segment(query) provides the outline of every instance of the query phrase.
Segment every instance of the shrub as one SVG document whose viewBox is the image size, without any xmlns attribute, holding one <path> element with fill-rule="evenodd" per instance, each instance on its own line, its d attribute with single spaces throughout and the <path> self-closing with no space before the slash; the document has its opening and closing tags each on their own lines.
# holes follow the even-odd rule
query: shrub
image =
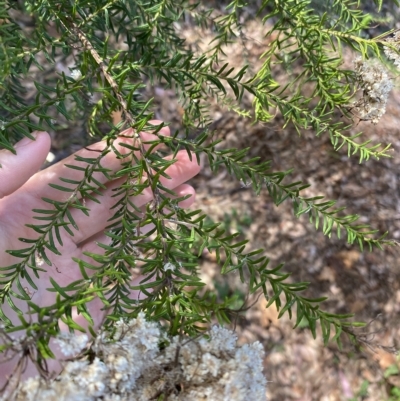
<svg viewBox="0 0 400 401">
<path fill-rule="evenodd" d="M 208 106 L 213 102 L 259 124 L 267 123 L 280 116 L 284 126 L 291 125 L 300 133 L 312 129 L 316 136 L 329 135 L 334 152 L 346 148 L 349 157 L 357 157 L 360 163 L 389 156 L 390 145 L 373 144 L 360 133 L 349 133 L 360 119 L 377 123 L 383 114 L 391 86 L 389 59 L 398 64 L 398 34 L 391 31 L 369 39 L 365 33 L 374 21 L 371 15 L 362 13 L 359 3 L 347 0 L 329 0 L 324 7 L 307 0 L 265 0 L 250 6 L 241 0 L 233 0 L 224 11 L 211 9 L 207 4 L 185 0 L 91 1 L 40 0 L 20 2 L 0 2 L 0 120 L 0 146 L 13 152 L 15 142 L 37 130 L 78 132 L 79 143 L 91 150 L 90 143 L 104 139 L 104 148 L 65 167 L 83 172 L 80 181 L 62 177 L 50 187 L 66 194 L 63 200 L 43 199 L 48 207 L 34 210 L 38 223 L 28 225 L 37 235 L 21 239 L 21 249 L 7 250 L 18 261 L 2 268 L 1 313 L 4 340 L 2 350 L 33 359 L 42 372 L 46 371 L 45 360 L 53 355 L 49 342 L 60 333 L 60 320 L 72 331 L 86 329 L 74 321 L 75 310 L 86 319 L 93 336 L 96 330 L 88 303 L 97 298 L 107 312 L 103 327 L 110 329 L 121 319 L 132 319 L 143 313 L 147 320 L 160 320 L 169 336 L 198 336 L 213 319 L 225 325 L 236 315 L 235 299 L 219 300 L 212 292 L 206 291 L 200 277 L 199 260 L 204 251 L 214 252 L 222 274 L 238 274 L 251 294 L 260 293 L 283 314 L 295 315 L 295 328 L 306 320 L 314 337 L 319 322 L 325 344 L 333 337 L 338 343 L 343 332 L 356 340 L 353 328 L 363 324 L 350 320 L 351 316 L 328 313 L 319 307 L 324 298 L 306 298 L 307 283 L 291 281 L 281 265 L 271 266 L 262 249 L 248 249 L 246 241 L 236 241 L 237 234 L 228 234 L 199 210 L 183 210 L 162 181 L 166 170 L 173 162 L 162 157 L 169 152 L 175 157 L 180 149 L 199 162 L 204 154 L 213 173 L 223 168 L 242 185 L 251 186 L 255 195 L 267 190 L 276 206 L 286 201 L 292 202 L 295 216 L 308 215 L 311 222 L 327 236 L 346 234 L 348 243 L 371 249 L 395 244 L 369 226 L 357 222 L 358 215 L 348 215 L 331 200 L 301 196 L 307 184 L 290 181 L 290 171 L 272 171 L 268 160 L 248 156 L 249 148 L 222 149 L 215 138 Z M 101 252 L 87 252 L 85 259 L 73 258 L 81 277 L 66 285 L 58 284 L 56 275 L 49 279 L 57 300 L 50 305 L 37 305 L 29 297 L 53 256 L 62 252 L 63 236 L 71 236 L 78 228 L 71 210 L 91 215 L 85 201 L 100 202 L 104 183 L 118 178 L 119 183 L 110 221 L 105 233 L 109 242 L 100 244 Z M 152 124 L 154 104 L 146 89 L 154 86 L 173 90 L 179 98 L 182 113 L 179 130 L 167 136 L 161 134 L 164 124 Z M 246 63 L 246 44 L 252 41 L 243 31 L 246 15 L 260 20 L 265 29 L 265 50 L 256 71 Z M 182 30 L 185 24 L 195 25 L 202 34 L 212 38 L 207 51 L 199 51 L 185 41 Z M 232 42 L 243 48 L 242 68 L 232 68 L 226 49 Z M 153 200 L 143 209 L 136 208 L 129 199 L 151 189 Z M 102 166 L 102 160 L 111 151 L 121 162 L 119 170 L 112 174 Z M 149 143 L 138 137 L 140 131 L 154 131 L 157 137 Z M 344 65 L 343 51 L 354 52 L 354 67 Z M 17 346 L 8 333 L 22 331 L 28 333 Z M 131 283 L 132 268 L 142 275 L 140 282 Z M 125 137 L 124 152 L 117 150 L 122 131 Z M 133 291 L 142 292 L 144 297 L 131 297 Z M 20 321 L 10 320 L 10 313 L 16 313 Z"/>
</svg>

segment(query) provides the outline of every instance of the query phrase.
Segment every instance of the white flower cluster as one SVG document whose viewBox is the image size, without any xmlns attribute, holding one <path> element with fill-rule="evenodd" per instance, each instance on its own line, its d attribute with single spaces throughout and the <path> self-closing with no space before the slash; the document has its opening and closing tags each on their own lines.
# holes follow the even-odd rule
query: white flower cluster
<svg viewBox="0 0 400 401">
<path fill-rule="evenodd" d="M 355 69 L 360 87 L 363 91 L 363 97 L 353 104 L 353 108 L 357 111 L 357 113 L 362 120 L 369 120 L 376 124 L 386 111 L 386 106 L 389 94 L 393 86 L 392 82 L 389 78 L 383 65 L 368 63 L 360 58 L 355 60 Z"/>
<path fill-rule="evenodd" d="M 145 320 L 143 313 L 136 318 L 126 323 L 122 321 L 117 322 L 112 337 L 105 331 L 101 332 L 94 342 L 92 359 L 82 358 L 67 362 L 63 371 L 56 379 L 49 381 L 38 378 L 32 378 L 20 384 L 13 395 L 7 397 L 7 401 L 68 401 L 92 401 L 101 399 L 107 401 L 145 401 L 154 400 L 160 397 L 173 401 L 192 401 L 209 400 L 218 401 L 265 400 L 266 380 L 262 372 L 263 348 L 259 342 L 237 347 L 235 333 L 220 327 L 213 327 L 210 333 L 210 341 L 203 338 L 187 338 L 173 337 L 165 348 L 160 350 L 160 344 L 168 343 L 157 324 Z M 70 338 L 65 337 L 58 341 L 69 344 L 72 342 Z M 70 353 L 70 348 L 66 345 L 65 350 Z M 84 341 L 80 339 L 79 344 L 83 346 Z"/>
<path fill-rule="evenodd" d="M 400 56 L 398 52 L 397 52 L 393 49 L 388 47 L 384 47 L 384 52 L 387 57 L 391 60 L 393 60 L 394 65 L 398 68 L 400 68 Z M 397 31 L 393 36 L 386 39 L 387 42 L 394 46 L 397 50 L 398 51 L 400 51 L 400 31 Z"/>
<path fill-rule="evenodd" d="M 168 366 L 172 368 L 168 373 L 168 379 L 172 379 L 169 384 L 180 384 L 185 391 L 178 394 L 171 394 L 168 399 L 175 401 L 181 400 L 200 401 L 206 400 L 225 401 L 266 400 L 266 380 L 263 374 L 262 358 L 264 353 L 262 345 L 258 342 L 240 347 L 236 347 L 236 335 L 229 330 L 216 326 L 211 329 L 209 341 L 203 338 L 196 341 L 191 339 L 183 342 L 176 336 L 171 343 L 161 355 L 158 361 L 164 368 Z M 152 397 L 156 396 L 155 388 L 147 387 L 153 391 Z M 161 376 L 157 386 L 162 386 Z M 146 400 L 151 398 L 139 398 L 139 400 Z"/>
<path fill-rule="evenodd" d="M 55 343 L 59 345 L 61 352 L 66 356 L 75 356 L 85 348 L 88 342 L 88 336 L 85 334 L 77 335 L 67 332 L 63 332 L 55 339 Z"/>
</svg>

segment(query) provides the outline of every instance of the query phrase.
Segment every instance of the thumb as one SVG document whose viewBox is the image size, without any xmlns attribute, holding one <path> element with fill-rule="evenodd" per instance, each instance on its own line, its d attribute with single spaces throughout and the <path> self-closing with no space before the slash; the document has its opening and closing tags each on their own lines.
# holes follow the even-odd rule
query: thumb
<svg viewBox="0 0 400 401">
<path fill-rule="evenodd" d="M 37 172 L 45 160 L 50 148 L 51 142 L 49 134 L 45 132 L 34 131 L 31 135 L 35 137 L 35 141 L 25 137 L 14 146 L 16 150 L 16 156 L 7 150 L 0 150 L 0 198 L 11 194 L 24 184 L 29 178 Z"/>
</svg>

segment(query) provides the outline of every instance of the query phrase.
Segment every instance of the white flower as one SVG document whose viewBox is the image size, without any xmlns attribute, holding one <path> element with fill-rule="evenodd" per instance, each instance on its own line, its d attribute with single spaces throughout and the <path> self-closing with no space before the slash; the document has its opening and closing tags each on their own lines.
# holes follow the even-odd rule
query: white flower
<svg viewBox="0 0 400 401">
<path fill-rule="evenodd" d="M 46 162 L 51 163 L 56 159 L 56 155 L 54 153 L 50 152 L 49 152 L 46 158 Z"/>
<path fill-rule="evenodd" d="M 203 366 L 205 372 L 210 374 L 215 377 L 217 376 L 221 367 L 221 359 L 218 358 L 214 356 L 209 353 L 204 353 L 202 359 L 202 363 L 200 366 L 200 370 Z"/>
<path fill-rule="evenodd" d="M 37 251 L 35 255 L 35 262 L 37 267 L 39 267 L 43 265 L 44 264 L 44 260 L 41 255 Z"/>
<path fill-rule="evenodd" d="M 81 78 L 82 76 L 82 74 L 80 70 L 79 69 L 76 69 L 72 70 L 71 74 L 71 78 L 74 78 L 72 79 L 77 80 Z"/>
<path fill-rule="evenodd" d="M 6 122 L 1 120 L 0 121 L 0 131 L 4 130 L 5 128 L 5 126 Z"/>
<path fill-rule="evenodd" d="M 236 345 L 237 338 L 236 334 L 232 331 L 228 329 L 218 326 L 213 326 L 210 332 L 211 339 L 209 343 L 215 351 L 231 351 L 235 349 Z"/>
<path fill-rule="evenodd" d="M 59 346 L 62 353 L 66 356 L 73 356 L 77 354 L 83 350 L 86 346 L 88 342 L 88 336 L 85 334 L 77 335 L 67 332 L 59 334 L 55 341 Z"/>
<path fill-rule="evenodd" d="M 88 92 L 86 93 L 88 100 L 89 104 L 93 104 L 92 105 L 96 103 L 96 99 L 93 93 Z"/>
<path fill-rule="evenodd" d="M 165 263 L 163 267 L 164 271 L 169 271 L 167 270 L 174 271 L 176 268 L 176 266 L 170 262 L 166 262 L 168 263 Z"/>
</svg>

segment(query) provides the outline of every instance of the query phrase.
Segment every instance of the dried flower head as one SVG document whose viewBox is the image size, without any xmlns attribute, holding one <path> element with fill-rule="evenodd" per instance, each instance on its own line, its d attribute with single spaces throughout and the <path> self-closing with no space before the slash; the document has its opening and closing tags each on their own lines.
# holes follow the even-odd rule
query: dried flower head
<svg viewBox="0 0 400 401">
<path fill-rule="evenodd" d="M 145 315 L 141 312 L 137 318 L 127 322 L 121 320 L 116 323 L 112 334 L 103 329 L 95 340 L 92 348 L 93 356 L 91 360 L 81 355 L 66 363 L 63 371 L 55 380 L 46 380 L 39 378 L 30 379 L 20 384 L 14 394 L 1 398 L 0 401 L 51 401 L 70 400 L 89 401 L 101 399 L 108 400 L 129 400 L 148 401 L 162 397 L 175 401 L 189 400 L 198 401 L 206 399 L 219 401 L 265 400 L 266 381 L 262 371 L 263 346 L 258 342 L 240 347 L 236 345 L 237 336 L 229 330 L 215 326 L 210 330 L 210 339 L 200 338 L 164 338 L 159 325 L 145 320 Z M 86 345 L 85 338 L 74 338 L 73 334 L 63 335 L 57 340 L 65 352 L 70 355 Z M 169 344 L 160 351 L 160 342 Z"/>
<path fill-rule="evenodd" d="M 386 106 L 389 94 L 393 86 L 392 82 L 388 76 L 384 66 L 375 62 L 373 63 L 364 61 L 360 58 L 357 58 L 354 63 L 359 87 L 363 90 L 362 98 L 353 103 L 352 109 L 356 111 L 358 116 L 363 120 L 369 120 L 376 124 L 386 111 Z"/>
<path fill-rule="evenodd" d="M 388 59 L 393 60 L 394 65 L 398 68 L 400 68 L 400 53 L 399 55 L 400 49 L 400 31 L 396 31 L 394 35 L 386 39 L 386 42 L 390 43 L 394 48 L 385 46 L 384 48 L 384 52 Z"/>
<path fill-rule="evenodd" d="M 74 356 L 83 350 L 86 346 L 88 342 L 88 336 L 85 334 L 77 335 L 67 332 L 61 332 L 57 337 L 54 342 L 59 345 L 61 352 L 66 356 Z"/>
</svg>

